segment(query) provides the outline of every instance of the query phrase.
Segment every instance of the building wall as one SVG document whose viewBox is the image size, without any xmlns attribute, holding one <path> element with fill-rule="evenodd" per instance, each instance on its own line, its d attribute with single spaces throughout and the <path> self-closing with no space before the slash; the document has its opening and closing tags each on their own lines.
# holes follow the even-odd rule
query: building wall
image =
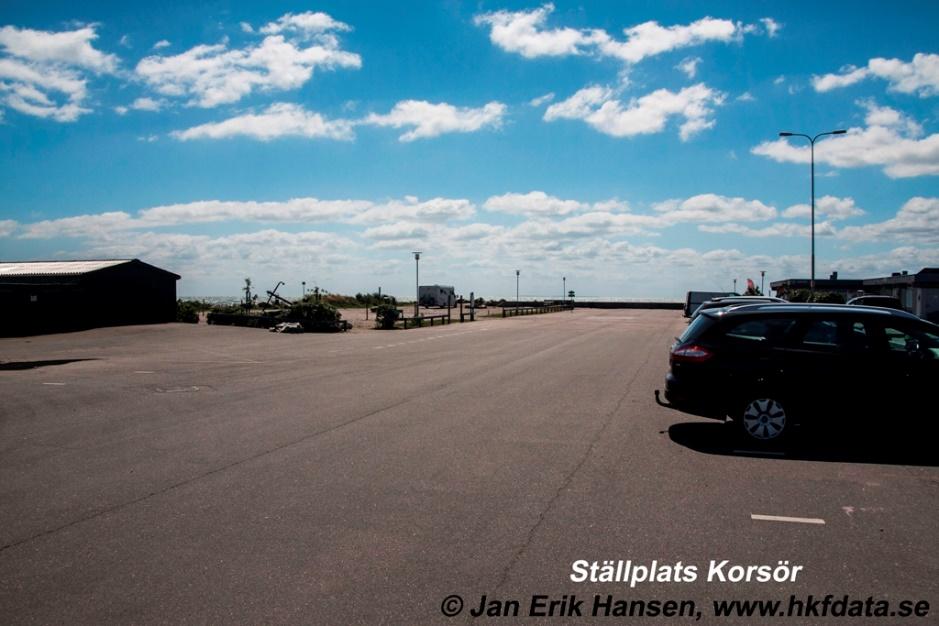
<svg viewBox="0 0 939 626">
<path fill-rule="evenodd" d="M 170 322 L 175 320 L 176 298 L 176 276 L 158 269 L 128 264 L 80 276 L 64 277 L 6 277 L 0 287 L 0 335 L 24 335 L 117 325 Z"/>
<path fill-rule="evenodd" d="M 920 317 L 927 319 L 934 322 L 939 322 L 939 288 L 917 288 L 913 312 Z"/>
</svg>

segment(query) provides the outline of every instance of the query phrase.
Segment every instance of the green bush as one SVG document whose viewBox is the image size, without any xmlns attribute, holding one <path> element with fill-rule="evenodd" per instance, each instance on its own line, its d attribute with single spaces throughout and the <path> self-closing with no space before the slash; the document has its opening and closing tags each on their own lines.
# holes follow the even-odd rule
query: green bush
<svg viewBox="0 0 939 626">
<path fill-rule="evenodd" d="M 787 298 L 788 302 L 793 302 L 832 303 L 842 304 L 846 301 L 841 294 L 836 292 L 817 291 L 813 294 L 809 289 L 798 289 L 789 294 Z"/>
<path fill-rule="evenodd" d="M 337 308 L 326 302 L 320 301 L 312 301 L 308 298 L 292 305 L 287 316 L 290 321 L 298 321 L 306 331 L 314 331 L 337 330 L 340 324 L 341 316 Z"/>
<path fill-rule="evenodd" d="M 832 292 L 816 292 L 813 302 L 824 303 L 845 304 L 845 298 L 840 293 Z"/>
<path fill-rule="evenodd" d="M 186 323 L 199 323 L 199 312 L 201 309 L 200 303 L 192 301 L 184 301 L 178 298 L 176 305 L 176 321 Z"/>
<path fill-rule="evenodd" d="M 390 304 L 382 304 L 375 308 L 376 318 L 376 328 L 381 329 L 393 329 L 396 323 L 401 316 L 401 312 L 394 306 Z"/>
</svg>

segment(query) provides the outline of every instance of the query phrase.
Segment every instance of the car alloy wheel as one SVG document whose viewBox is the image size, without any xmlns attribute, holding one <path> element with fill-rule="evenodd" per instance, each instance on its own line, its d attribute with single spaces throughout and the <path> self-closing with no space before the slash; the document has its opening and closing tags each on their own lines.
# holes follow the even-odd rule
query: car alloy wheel
<svg viewBox="0 0 939 626">
<path fill-rule="evenodd" d="M 781 403 L 771 398 L 761 398 L 753 400 L 746 405 L 742 415 L 742 425 L 746 433 L 754 439 L 762 441 L 778 440 L 786 430 L 787 422 L 786 412 Z"/>
</svg>

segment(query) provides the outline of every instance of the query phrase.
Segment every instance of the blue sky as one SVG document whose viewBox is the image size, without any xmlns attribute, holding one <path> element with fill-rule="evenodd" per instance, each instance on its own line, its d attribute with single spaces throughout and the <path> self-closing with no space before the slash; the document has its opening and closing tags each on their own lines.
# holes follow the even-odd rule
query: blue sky
<svg viewBox="0 0 939 626">
<path fill-rule="evenodd" d="M 303 280 L 343 294 L 376 289 L 407 296 L 413 289 L 413 250 L 422 250 L 421 279 L 492 297 L 514 295 L 516 267 L 522 271 L 522 294 L 559 296 L 562 275 L 579 296 L 678 297 L 687 289 L 725 289 L 765 271 L 768 280 L 808 275 L 809 167 L 805 140 L 778 140 L 780 129 L 812 134 L 841 127 L 849 133 L 817 143 L 817 275 L 869 276 L 939 264 L 939 51 L 935 43 L 936 3 L 696 3 L 662 1 L 618 3 L 347 3 L 331 2 L 155 4 L 6 2 L 0 12 L 0 259 L 136 257 L 182 274 L 181 295 L 234 295 L 246 275 L 262 286 L 283 280 L 297 293 Z"/>
</svg>

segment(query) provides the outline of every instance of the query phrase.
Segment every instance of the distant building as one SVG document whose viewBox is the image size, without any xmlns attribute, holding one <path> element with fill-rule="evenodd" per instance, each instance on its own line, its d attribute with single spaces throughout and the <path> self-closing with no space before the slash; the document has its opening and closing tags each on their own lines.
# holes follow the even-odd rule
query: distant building
<svg viewBox="0 0 939 626">
<path fill-rule="evenodd" d="M 815 279 L 816 291 L 836 292 L 844 296 L 846 300 L 859 295 L 886 295 L 898 298 L 906 309 L 919 317 L 933 321 L 939 321 L 939 268 L 925 268 L 913 275 L 906 272 L 895 272 L 889 277 L 858 279 L 839 279 L 836 272 L 828 279 Z M 801 289 L 809 289 L 810 280 L 799 278 L 772 282 L 770 286 L 778 296 L 785 298 L 794 291 Z"/>
<path fill-rule="evenodd" d="M 169 322 L 175 321 L 176 299 L 176 282 L 181 276 L 135 259 L 116 260 L 12 262 L 0 262 L 0 335 L 22 335 L 105 326 Z"/>
</svg>

